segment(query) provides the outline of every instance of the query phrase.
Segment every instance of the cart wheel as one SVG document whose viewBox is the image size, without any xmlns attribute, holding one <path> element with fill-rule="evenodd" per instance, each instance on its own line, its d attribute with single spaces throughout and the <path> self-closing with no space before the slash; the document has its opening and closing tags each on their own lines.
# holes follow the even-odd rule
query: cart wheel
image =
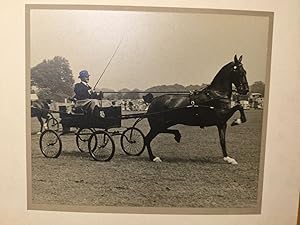
<svg viewBox="0 0 300 225">
<path fill-rule="evenodd" d="M 91 136 L 94 132 L 91 128 L 80 128 L 76 134 L 76 144 L 78 148 L 81 152 L 89 152 L 89 150 L 88 143 Z M 96 147 L 95 145 L 94 147 Z"/>
<path fill-rule="evenodd" d="M 121 146 L 123 151 L 128 155 L 133 156 L 137 156 L 141 154 L 144 151 L 145 147 L 145 137 L 141 130 L 135 127 L 130 127 L 123 132 L 121 136 Z"/>
<path fill-rule="evenodd" d="M 47 124 L 47 129 L 54 130 L 54 131 L 58 131 L 59 129 L 59 124 L 58 120 L 52 117 L 53 118 L 49 118 L 51 119 L 47 120 L 46 126 Z"/>
<path fill-rule="evenodd" d="M 44 156 L 48 158 L 56 158 L 61 154 L 62 148 L 62 143 L 60 138 L 56 132 L 52 130 L 47 130 L 43 131 L 40 137 L 39 142 L 40 148 Z"/>
<path fill-rule="evenodd" d="M 105 131 L 101 130 L 94 132 L 90 137 L 88 144 L 89 151 L 91 156 L 97 161 L 108 161 L 113 157 L 115 150 L 115 145 L 114 141 L 109 133 Z"/>
</svg>

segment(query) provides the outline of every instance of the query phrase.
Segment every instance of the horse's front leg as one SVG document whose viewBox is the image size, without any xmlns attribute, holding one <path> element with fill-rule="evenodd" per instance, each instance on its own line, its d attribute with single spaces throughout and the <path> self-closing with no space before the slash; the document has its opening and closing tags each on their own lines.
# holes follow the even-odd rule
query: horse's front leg
<svg viewBox="0 0 300 225">
<path fill-rule="evenodd" d="M 241 105 L 241 109 L 239 109 L 240 113 L 240 118 L 242 123 L 245 123 L 247 121 L 246 116 L 244 110 L 244 109 Z"/>
<path fill-rule="evenodd" d="M 226 134 L 227 124 L 225 123 L 223 124 L 221 124 L 217 126 L 218 128 L 219 135 L 221 148 L 222 148 L 223 156 L 224 161 L 225 161 L 231 164 L 238 164 L 236 160 L 228 156 L 226 148 Z"/>
<path fill-rule="evenodd" d="M 232 122 L 231 126 L 240 125 L 238 124 L 245 123 L 247 121 L 243 107 L 239 104 L 237 105 L 232 108 L 234 111 L 234 112 L 238 110 L 240 113 L 240 118 L 236 119 Z"/>
</svg>

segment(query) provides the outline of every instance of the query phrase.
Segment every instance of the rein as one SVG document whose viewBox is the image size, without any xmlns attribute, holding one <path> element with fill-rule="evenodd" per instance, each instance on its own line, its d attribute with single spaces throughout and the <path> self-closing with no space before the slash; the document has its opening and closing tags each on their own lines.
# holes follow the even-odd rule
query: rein
<svg viewBox="0 0 300 225">
<path fill-rule="evenodd" d="M 205 105 L 189 105 L 189 106 L 173 108 L 173 109 L 166 110 L 158 112 L 148 113 L 138 113 L 123 115 L 122 115 L 118 118 L 125 119 L 142 118 L 146 118 L 153 115 L 160 115 L 166 113 L 175 112 L 182 109 L 195 108 L 205 108 L 214 109 L 214 107 Z M 115 118 L 113 117 L 105 117 L 108 118 Z"/>
</svg>

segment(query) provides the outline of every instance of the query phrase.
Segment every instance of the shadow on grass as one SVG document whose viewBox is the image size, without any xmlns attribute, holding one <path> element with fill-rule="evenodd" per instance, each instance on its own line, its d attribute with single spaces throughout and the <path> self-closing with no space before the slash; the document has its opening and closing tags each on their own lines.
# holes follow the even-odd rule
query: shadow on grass
<svg viewBox="0 0 300 225">
<path fill-rule="evenodd" d="M 62 151 L 62 152 L 60 156 L 67 156 L 81 158 L 87 158 L 91 157 L 89 153 L 90 152 L 80 152 L 80 151 L 76 149 L 73 151 Z"/>
<path fill-rule="evenodd" d="M 163 162 L 171 163 L 180 163 L 197 164 L 224 164 L 222 158 L 218 158 L 214 157 L 210 158 L 206 157 L 200 157 L 190 158 L 186 158 L 164 157 L 166 158 L 162 158 Z"/>
<path fill-rule="evenodd" d="M 195 157 L 191 158 L 187 157 L 179 158 L 181 157 L 160 157 L 162 161 L 161 163 L 170 163 L 168 164 L 179 163 L 198 164 L 227 164 L 227 163 L 223 161 L 222 157 Z M 132 156 L 122 155 L 118 155 L 111 160 L 113 160 L 115 159 L 119 161 L 127 161 L 141 163 L 141 162 L 158 164 L 160 163 L 150 161 L 148 157 L 146 156 Z"/>
</svg>

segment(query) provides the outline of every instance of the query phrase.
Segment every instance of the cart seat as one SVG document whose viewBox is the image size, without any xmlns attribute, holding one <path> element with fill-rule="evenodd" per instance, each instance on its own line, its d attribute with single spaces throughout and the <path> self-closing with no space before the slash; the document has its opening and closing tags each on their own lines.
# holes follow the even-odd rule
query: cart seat
<svg viewBox="0 0 300 225">
<path fill-rule="evenodd" d="M 71 112 L 70 115 L 79 116 L 87 115 L 85 113 L 81 112 Z"/>
<path fill-rule="evenodd" d="M 86 114 L 85 110 L 81 107 L 79 107 L 73 106 L 72 111 L 71 113 L 74 114 L 82 114 L 82 115 Z"/>
</svg>

